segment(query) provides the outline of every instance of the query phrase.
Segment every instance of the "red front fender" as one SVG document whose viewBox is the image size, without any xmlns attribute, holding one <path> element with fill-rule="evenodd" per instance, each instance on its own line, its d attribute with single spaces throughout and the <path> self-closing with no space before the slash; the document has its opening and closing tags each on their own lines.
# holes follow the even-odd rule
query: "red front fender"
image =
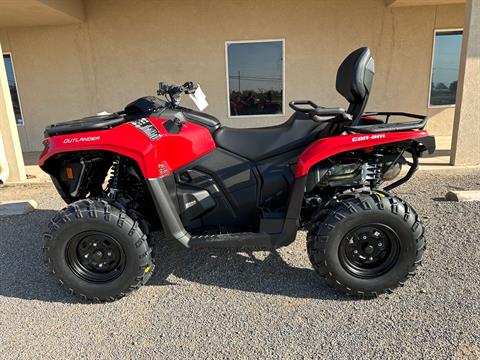
<svg viewBox="0 0 480 360">
<path fill-rule="evenodd" d="M 103 150 L 126 156 L 136 161 L 145 178 L 153 178 L 170 173 L 215 149 L 215 143 L 210 133 L 206 128 L 186 121 L 178 134 L 171 134 L 164 128 L 163 123 L 167 120 L 155 118 L 147 118 L 156 127 L 160 134 L 158 139 L 153 140 L 142 131 L 128 122 L 108 130 L 93 131 L 55 136 L 45 139 L 46 147 L 39 159 L 39 166 L 43 168 L 46 161 L 54 155 L 61 153 L 97 150 Z"/>
</svg>

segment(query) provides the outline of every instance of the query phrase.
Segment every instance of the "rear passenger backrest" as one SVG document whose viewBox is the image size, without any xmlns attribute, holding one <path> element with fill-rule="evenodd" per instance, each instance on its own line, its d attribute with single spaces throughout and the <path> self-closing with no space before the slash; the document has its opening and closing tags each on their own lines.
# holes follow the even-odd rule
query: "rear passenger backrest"
<svg viewBox="0 0 480 360">
<path fill-rule="evenodd" d="M 346 98 L 350 105 L 347 112 L 352 115 L 353 120 L 353 124 L 356 124 L 360 118 L 366 106 L 373 81 L 374 71 L 374 59 L 372 58 L 370 48 L 364 47 L 356 50 L 347 56 L 340 66 L 337 72 L 336 83 L 336 88 L 339 93 Z"/>
</svg>

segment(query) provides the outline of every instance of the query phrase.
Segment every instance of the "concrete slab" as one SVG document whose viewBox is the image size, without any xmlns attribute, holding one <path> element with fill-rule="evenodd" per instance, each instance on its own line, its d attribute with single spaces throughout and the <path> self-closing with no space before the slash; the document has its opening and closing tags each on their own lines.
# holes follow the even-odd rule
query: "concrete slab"
<svg viewBox="0 0 480 360">
<path fill-rule="evenodd" d="M 17 215 L 21 215 L 29 213 L 36 209 L 38 205 L 35 200 L 18 200 L 16 201 L 0 201 L 0 216 Z"/>
<path fill-rule="evenodd" d="M 471 190 L 469 191 L 449 191 L 446 195 L 445 197 L 447 200 L 459 202 L 470 201 L 480 201 L 480 190 Z"/>
</svg>

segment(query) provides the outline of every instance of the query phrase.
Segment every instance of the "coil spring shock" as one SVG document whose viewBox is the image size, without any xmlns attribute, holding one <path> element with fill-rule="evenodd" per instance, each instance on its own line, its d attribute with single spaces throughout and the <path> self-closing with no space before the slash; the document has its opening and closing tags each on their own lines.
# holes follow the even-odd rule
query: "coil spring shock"
<svg viewBox="0 0 480 360">
<path fill-rule="evenodd" d="M 364 179 L 370 183 L 370 187 L 375 188 L 382 179 L 382 171 L 383 167 L 382 162 L 383 155 L 379 154 L 375 154 L 375 156 L 365 164 L 364 171 Z"/>
<path fill-rule="evenodd" d="M 119 187 L 120 176 L 121 164 L 121 157 L 117 155 L 113 157 L 113 160 L 111 170 L 111 174 L 110 178 L 108 182 L 108 192 L 109 190 L 108 197 L 109 199 L 114 200 L 116 199 Z"/>
</svg>

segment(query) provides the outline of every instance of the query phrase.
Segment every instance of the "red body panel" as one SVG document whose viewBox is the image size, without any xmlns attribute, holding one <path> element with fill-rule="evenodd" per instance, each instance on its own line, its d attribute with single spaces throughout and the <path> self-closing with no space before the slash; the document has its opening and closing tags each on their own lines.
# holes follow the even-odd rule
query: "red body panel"
<svg viewBox="0 0 480 360">
<path fill-rule="evenodd" d="M 40 157 L 39 164 L 41 168 L 47 159 L 56 154 L 60 153 L 93 150 L 104 150 L 109 151 L 130 157 L 137 162 L 145 178 L 153 178 L 170 173 L 215 149 L 215 143 L 210 133 L 205 127 L 189 122 L 185 122 L 179 134 L 172 134 L 166 131 L 162 124 L 167 120 L 149 117 L 150 122 L 156 127 L 161 137 L 153 141 L 143 132 L 128 122 L 108 130 L 86 132 L 48 137 L 48 145 Z"/>
<path fill-rule="evenodd" d="M 306 175 L 312 166 L 321 161 L 326 159 L 331 156 L 348 151 L 397 142 L 428 136 L 427 130 L 417 130 L 416 131 L 394 132 L 388 132 L 372 134 L 350 134 L 320 139 L 312 143 L 301 155 L 298 161 L 295 171 L 295 177 L 298 178 Z"/>
</svg>

